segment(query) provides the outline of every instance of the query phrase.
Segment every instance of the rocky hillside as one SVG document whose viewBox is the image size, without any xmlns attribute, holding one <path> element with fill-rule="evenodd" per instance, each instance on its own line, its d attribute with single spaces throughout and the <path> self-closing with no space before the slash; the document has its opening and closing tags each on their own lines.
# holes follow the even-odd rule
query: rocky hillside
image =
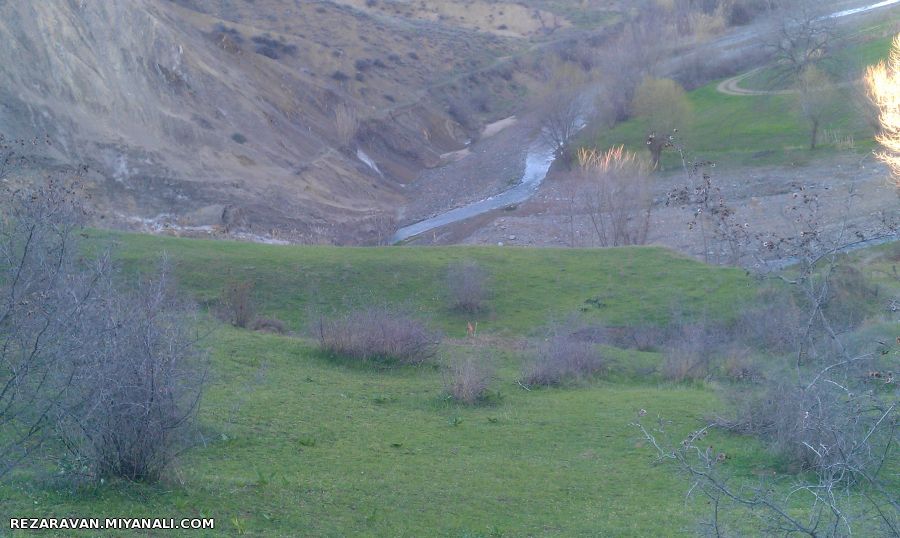
<svg viewBox="0 0 900 538">
<path fill-rule="evenodd" d="M 436 166 L 442 153 L 462 148 L 478 128 L 469 115 L 489 115 L 487 100 L 521 95 L 524 90 L 509 73 L 494 75 L 489 71 L 499 58 L 517 53 L 571 26 L 564 17 L 519 6 L 505 10 L 500 3 L 467 2 L 490 26 L 478 26 L 443 5 L 443 11 L 428 11 L 428 1 L 402 11 L 396 2 L 259 0 L 125 0 L 117 3 L 86 0 L 50 0 L 38 2 L 0 1 L 0 132 L 9 137 L 48 137 L 52 145 L 39 155 L 42 165 L 89 165 L 87 181 L 100 216 L 111 225 L 170 226 L 183 229 L 243 231 L 292 239 L 370 240 L 404 201 L 403 186 L 425 168 Z M 490 88 L 490 97 L 469 96 L 467 83 Z M 453 110 L 453 99 L 467 99 L 468 111 Z M 489 80 L 471 81 L 472 72 Z"/>
</svg>

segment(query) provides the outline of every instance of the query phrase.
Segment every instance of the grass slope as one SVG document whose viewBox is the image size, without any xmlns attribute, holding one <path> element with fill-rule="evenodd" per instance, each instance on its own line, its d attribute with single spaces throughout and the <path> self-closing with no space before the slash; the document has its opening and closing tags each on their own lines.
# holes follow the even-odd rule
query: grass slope
<svg viewBox="0 0 900 538">
<path fill-rule="evenodd" d="M 852 137 L 858 152 L 869 152 L 874 146 L 873 129 L 861 112 L 859 98 L 855 95 L 859 90 L 850 86 L 842 86 L 837 89 L 837 97 L 827 113 L 820 130 L 819 148 L 815 151 L 809 151 L 809 123 L 802 115 L 794 95 L 734 96 L 719 93 L 716 82 L 688 93 L 693 110 L 692 122 L 680 128 L 682 140 L 692 158 L 734 165 L 804 164 L 817 154 L 838 151 L 828 133 L 844 139 Z M 850 73 L 857 72 L 886 57 L 890 47 L 889 37 L 864 41 L 852 40 L 844 47 L 836 51 L 824 67 L 837 80 L 844 80 Z M 623 144 L 637 151 L 643 150 L 649 130 L 646 121 L 638 118 L 623 122 L 589 142 L 603 148 Z M 791 86 L 774 67 L 760 71 L 742 82 L 742 86 L 749 89 L 776 90 Z M 672 152 L 664 155 L 663 166 L 669 169 L 680 166 L 680 159 Z"/>
<path fill-rule="evenodd" d="M 201 443 L 185 454 L 177 471 L 157 486 L 110 483 L 84 489 L 58 479 L 53 464 L 44 471 L 22 471 L 0 487 L 3 516 L 217 517 L 217 533 L 265 536 L 510 536 L 693 535 L 698 506 L 684 501 L 685 485 L 669 468 L 652 466 L 651 453 L 629 426 L 639 409 L 677 420 L 664 426 L 677 434 L 688 431 L 720 406 L 715 393 L 705 386 L 673 386 L 625 373 L 633 361 L 633 373 L 660 362 L 657 354 L 607 350 L 618 373 L 608 381 L 571 388 L 524 391 L 515 382 L 526 358 L 501 336 L 489 336 L 479 344 L 450 339 L 440 349 L 443 357 L 469 352 L 494 357 L 498 368 L 493 405 L 461 409 L 444 397 L 439 367 L 376 369 L 356 367 L 324 357 L 306 339 L 258 334 L 213 324 L 211 382 L 200 411 Z M 662 249 L 544 250 L 480 248 L 407 248 L 353 249 L 266 246 L 94 232 L 95 245 L 109 238 L 120 243 L 120 256 L 129 268 L 147 267 L 164 250 L 175 262 L 184 291 L 212 303 L 229 277 L 255 280 L 264 312 L 285 317 L 297 329 L 308 305 L 340 310 L 347 301 L 390 300 L 410 303 L 450 332 L 462 333 L 462 319 L 443 308 L 441 281 L 448 262 L 475 258 L 492 272 L 496 292 L 486 330 L 513 336 L 530 333 L 547 321 L 584 308 L 586 298 L 602 298 L 584 314 L 606 320 L 664 319 L 671 303 L 694 309 L 704 304 L 723 314 L 752 289 L 741 271 L 708 267 Z M 733 456 L 733 465 L 747 477 L 771 465 L 756 444 L 733 436 L 710 441 Z"/>
<path fill-rule="evenodd" d="M 480 331 L 507 334 L 529 334 L 544 324 L 582 311 L 586 317 L 617 325 L 645 321 L 664 323 L 673 309 L 696 311 L 708 310 L 709 315 L 729 315 L 735 304 L 752 294 L 751 281 L 742 270 L 714 268 L 662 248 L 625 248 L 609 250 L 535 249 L 487 247 L 392 248 L 274 247 L 247 243 L 177 239 L 140 235 L 98 235 L 120 243 L 119 255 L 128 267 L 141 267 L 164 250 L 176 261 L 178 279 L 202 302 L 215 303 L 228 280 L 253 281 L 265 314 L 278 316 L 296 330 L 301 328 L 311 312 L 341 310 L 353 305 L 383 302 L 406 305 L 429 317 L 451 336 L 463 336 L 467 317 L 446 310 L 445 275 L 450 263 L 474 259 L 490 273 L 492 294 L 489 312 L 478 316 Z"/>
</svg>

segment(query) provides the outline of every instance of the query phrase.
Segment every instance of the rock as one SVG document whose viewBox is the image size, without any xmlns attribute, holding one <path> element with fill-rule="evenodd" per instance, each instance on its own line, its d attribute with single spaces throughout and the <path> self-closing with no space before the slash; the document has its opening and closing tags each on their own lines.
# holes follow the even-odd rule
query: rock
<svg viewBox="0 0 900 538">
<path fill-rule="evenodd" d="M 516 235 L 509 235 L 508 238 L 511 242 L 512 241 L 516 240 Z"/>
</svg>

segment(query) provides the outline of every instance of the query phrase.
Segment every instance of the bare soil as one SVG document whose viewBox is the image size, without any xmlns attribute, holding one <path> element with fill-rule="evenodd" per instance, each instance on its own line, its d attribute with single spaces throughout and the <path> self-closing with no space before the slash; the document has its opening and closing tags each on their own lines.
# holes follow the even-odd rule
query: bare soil
<svg viewBox="0 0 900 538">
<path fill-rule="evenodd" d="M 818 195 L 821 202 L 820 218 L 825 227 L 846 226 L 848 236 L 857 230 L 865 232 L 878 228 L 882 212 L 897 216 L 900 206 L 896 189 L 888 183 L 889 174 L 885 167 L 870 156 L 842 154 L 818 159 L 805 166 L 773 166 L 727 169 L 720 166 L 712 170 L 715 182 L 721 188 L 727 203 L 736 209 L 738 220 L 745 222 L 757 232 L 791 233 L 795 224 L 787 216 L 787 209 L 796 203 L 795 195 L 801 188 Z M 555 169 L 532 199 L 518 208 L 498 211 L 447 228 L 419 239 L 419 243 L 500 245 L 513 246 L 592 247 L 598 244 L 588 216 L 576 203 L 574 213 L 570 201 L 572 176 L 564 171 Z M 691 231 L 687 223 L 692 219 L 687 208 L 666 205 L 667 194 L 674 189 L 685 185 L 688 181 L 682 173 L 671 173 L 658 176 L 655 189 L 649 243 L 669 247 L 700 258 L 704 258 L 702 237 L 698 231 Z M 708 258 L 714 260 L 722 255 L 712 245 Z"/>
</svg>

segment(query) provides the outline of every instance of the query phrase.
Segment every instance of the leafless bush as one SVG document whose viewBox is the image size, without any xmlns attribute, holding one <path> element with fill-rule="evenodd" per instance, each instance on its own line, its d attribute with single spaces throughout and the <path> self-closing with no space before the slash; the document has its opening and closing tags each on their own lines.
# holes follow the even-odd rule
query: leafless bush
<svg viewBox="0 0 900 538">
<path fill-rule="evenodd" d="M 725 378 L 739 382 L 757 382 L 762 380 L 764 374 L 760 364 L 756 357 L 754 357 L 752 350 L 744 347 L 732 347 L 725 352 L 722 368 Z"/>
<path fill-rule="evenodd" d="M 254 286 L 252 282 L 246 281 L 231 281 L 225 287 L 221 304 L 221 316 L 235 327 L 248 328 L 252 327 L 256 316 L 256 307 L 253 292 Z"/>
<path fill-rule="evenodd" d="M 673 381 L 696 380 L 705 379 L 713 375 L 714 361 L 719 355 L 723 341 L 727 339 L 724 328 L 718 324 L 707 322 L 683 324 L 671 338 L 667 349 L 662 367 L 662 373 L 665 378 Z"/>
<path fill-rule="evenodd" d="M 334 116 L 335 131 L 339 142 L 343 148 L 350 148 L 354 141 L 359 130 L 360 121 L 358 115 L 354 109 L 344 103 L 340 103 L 335 109 Z"/>
<path fill-rule="evenodd" d="M 477 262 L 471 261 L 465 261 L 451 265 L 448 270 L 447 277 L 447 285 L 451 307 L 456 310 L 468 313 L 476 313 L 484 308 L 484 302 L 488 295 L 487 282 L 487 274 Z"/>
<path fill-rule="evenodd" d="M 0 439 L 0 476 L 28 457 L 47 435 L 49 422 L 47 415 L 66 405 L 65 390 L 81 364 L 90 360 L 91 350 L 81 343 L 84 339 L 79 326 L 72 323 L 99 309 L 96 291 L 110 269 L 102 257 L 96 264 L 78 264 L 78 232 L 85 216 L 77 187 L 52 180 L 31 190 L 3 191 L 3 217 L 0 221 L 0 357 L 0 426 L 5 434 Z"/>
<path fill-rule="evenodd" d="M 194 344 L 191 309 L 173 298 L 166 270 L 134 292 L 120 292 L 108 255 L 85 255 L 78 242 L 84 214 L 77 189 L 53 180 L 33 189 L 6 193 L 5 218 L 0 225 L 0 427 L 3 431 L 0 449 L 1 474 L 28 460 L 35 450 L 51 440 L 59 441 L 88 471 L 90 478 L 112 475 L 135 480 L 155 480 L 183 446 L 183 435 L 194 414 L 203 382 L 201 356 Z"/>
<path fill-rule="evenodd" d="M 741 308 L 736 326 L 738 339 L 746 345 L 768 353 L 781 355 L 795 351 L 800 342 L 801 311 L 794 297 L 788 290 L 767 288 L 762 290 L 752 302 Z"/>
<path fill-rule="evenodd" d="M 590 343 L 578 340 L 569 335 L 559 334 L 550 338 L 533 353 L 533 358 L 526 366 L 522 376 L 522 382 L 529 386 L 553 386 L 586 380 L 602 372 L 605 366 L 605 362 L 600 352 Z"/>
<path fill-rule="evenodd" d="M 650 218 L 653 202 L 650 180 L 651 165 L 620 146 L 603 152 L 581 148 L 577 155 L 580 166 L 583 191 L 580 197 L 591 222 L 600 245 L 605 247 L 644 244 L 647 240 Z"/>
<path fill-rule="evenodd" d="M 315 328 L 322 349 L 330 353 L 364 362 L 369 361 L 394 362 L 401 364 L 422 364 L 435 356 L 440 340 L 439 336 L 428 328 L 420 321 L 410 316 L 387 307 L 372 306 L 362 309 L 354 310 L 342 316 L 331 318 L 319 318 Z"/>
<path fill-rule="evenodd" d="M 444 385 L 448 395 L 458 402 L 469 405 L 477 404 L 485 399 L 495 372 L 489 360 L 466 357 L 451 360 L 445 373 Z"/>
<path fill-rule="evenodd" d="M 266 317 L 258 317 L 254 319 L 252 326 L 253 330 L 257 331 L 266 332 L 277 334 L 284 334 L 287 332 L 287 328 L 284 322 L 276 318 Z"/>
<path fill-rule="evenodd" d="M 165 266 L 158 275 L 141 283 L 133 293 L 121 293 L 108 286 L 104 291 L 105 312 L 94 312 L 77 320 L 83 333 L 91 336 L 92 357 L 90 362 L 77 367 L 68 390 L 74 403 L 56 412 L 57 428 L 66 447 L 76 460 L 86 464 L 92 477 L 117 477 L 138 481 L 156 481 L 187 444 L 187 434 L 198 404 L 205 378 L 202 356 L 196 348 L 197 336 L 193 328 L 196 322 L 194 307 L 177 297 L 168 270 Z"/>
</svg>

